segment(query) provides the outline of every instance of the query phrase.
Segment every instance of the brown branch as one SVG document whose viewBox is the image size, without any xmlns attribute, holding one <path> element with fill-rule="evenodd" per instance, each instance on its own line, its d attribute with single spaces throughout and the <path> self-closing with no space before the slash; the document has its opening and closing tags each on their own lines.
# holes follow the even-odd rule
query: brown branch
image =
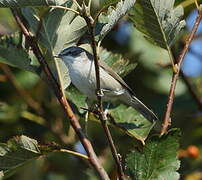
<svg viewBox="0 0 202 180">
<path fill-rule="evenodd" d="M 78 120 L 74 114 L 69 104 L 66 99 L 63 95 L 59 85 L 55 79 L 46 61 L 45 60 L 43 55 L 39 48 L 37 43 L 36 38 L 31 35 L 25 23 L 24 25 L 23 22 L 20 17 L 18 12 L 16 9 L 12 9 L 12 12 L 16 21 L 27 40 L 29 42 L 33 52 L 37 58 L 41 66 L 41 67 L 46 75 L 47 79 L 57 98 L 65 112 L 67 116 L 70 120 L 70 123 L 73 128 L 78 136 L 88 155 L 90 164 L 91 164 L 99 175 L 102 180 L 109 180 L 109 178 L 106 172 L 100 164 L 99 165 L 98 159 L 95 153 L 90 141 L 89 140 L 82 131 L 81 127 Z"/>
<path fill-rule="evenodd" d="M 85 20 L 87 24 L 91 40 L 91 46 L 93 51 L 93 55 L 95 67 L 96 77 L 96 82 L 97 92 L 96 92 L 99 110 L 99 118 L 106 135 L 111 151 L 117 167 L 118 175 L 120 180 L 123 180 L 125 176 L 123 170 L 121 162 L 117 151 L 112 138 L 110 131 L 106 122 L 107 118 L 105 114 L 104 113 L 102 102 L 102 99 L 103 93 L 101 89 L 100 82 L 100 77 L 99 64 L 99 60 L 97 52 L 97 44 L 95 40 L 95 29 L 94 20 L 89 14 L 85 8 L 84 8 L 83 17 Z M 85 5 L 83 6 L 85 7 Z"/>
<path fill-rule="evenodd" d="M 173 73 L 171 84 L 168 98 L 167 107 L 164 116 L 161 132 L 161 136 L 162 135 L 166 132 L 168 128 L 171 124 L 171 120 L 170 116 L 172 109 L 173 102 L 175 93 L 176 83 L 177 85 L 177 80 L 179 76 L 181 65 L 184 58 L 193 39 L 198 27 L 200 22 L 202 18 L 202 10 L 200 10 L 197 17 L 194 25 L 187 40 L 186 41 L 184 48 L 180 54 L 176 64 L 178 71 Z"/>
</svg>

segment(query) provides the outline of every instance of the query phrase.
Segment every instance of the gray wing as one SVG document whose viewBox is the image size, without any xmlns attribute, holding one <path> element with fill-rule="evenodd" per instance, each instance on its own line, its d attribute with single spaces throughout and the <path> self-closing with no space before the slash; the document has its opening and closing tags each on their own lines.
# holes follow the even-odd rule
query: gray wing
<svg viewBox="0 0 202 180">
<path fill-rule="evenodd" d="M 101 60 L 99 60 L 99 66 L 105 70 L 107 72 L 115 79 L 124 87 L 133 95 L 135 95 L 131 88 L 127 85 L 121 77 L 114 71 L 103 61 Z"/>
</svg>

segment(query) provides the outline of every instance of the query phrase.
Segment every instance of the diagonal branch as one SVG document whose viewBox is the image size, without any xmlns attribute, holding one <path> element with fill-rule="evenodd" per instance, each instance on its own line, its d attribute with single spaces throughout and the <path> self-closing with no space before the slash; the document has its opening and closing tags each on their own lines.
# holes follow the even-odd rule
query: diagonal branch
<svg viewBox="0 0 202 180">
<path fill-rule="evenodd" d="M 57 98 L 65 112 L 67 116 L 70 120 L 70 123 L 73 128 L 78 136 L 88 155 L 90 164 L 91 164 L 99 175 L 102 180 L 109 180 L 109 178 L 106 172 L 100 164 L 99 165 L 98 159 L 95 153 L 90 141 L 89 140 L 82 131 L 81 127 L 77 118 L 74 114 L 69 104 L 66 99 L 63 95 L 61 89 L 59 85 L 55 79 L 39 47 L 38 46 L 36 38 L 31 35 L 28 29 L 26 24 L 22 22 L 22 17 L 20 17 L 18 11 L 15 9 L 11 9 L 16 21 L 27 40 L 32 48 L 33 52 L 37 58 L 41 66 L 41 67 L 45 74 L 47 78 L 49 84 L 51 88 L 54 92 Z"/>
<path fill-rule="evenodd" d="M 202 9 L 200 9 L 194 25 L 187 40 L 186 41 L 184 48 L 180 54 L 178 59 L 177 62 L 177 72 L 174 72 L 172 78 L 169 94 L 168 98 L 167 107 L 164 116 L 161 132 L 161 135 L 163 135 L 167 130 L 171 123 L 171 119 L 170 116 L 172 109 L 173 102 L 175 93 L 176 86 L 180 71 L 181 65 L 191 43 L 197 30 L 199 25 L 202 18 Z"/>
<path fill-rule="evenodd" d="M 119 156 L 113 141 L 110 131 L 106 122 L 106 116 L 104 112 L 102 101 L 103 92 L 102 92 L 100 83 L 100 79 L 99 62 L 98 62 L 99 60 L 97 52 L 97 44 L 95 38 L 95 24 L 94 20 L 90 15 L 90 14 L 86 8 L 85 4 L 83 4 L 84 9 L 83 16 L 87 24 L 90 36 L 91 42 L 91 46 L 93 51 L 93 55 L 95 67 L 96 79 L 97 93 L 96 91 L 97 96 L 99 111 L 99 118 L 106 135 L 111 151 L 117 167 L 119 179 L 122 180 L 123 180 L 125 175 L 124 174 L 121 162 L 121 158 Z"/>
</svg>

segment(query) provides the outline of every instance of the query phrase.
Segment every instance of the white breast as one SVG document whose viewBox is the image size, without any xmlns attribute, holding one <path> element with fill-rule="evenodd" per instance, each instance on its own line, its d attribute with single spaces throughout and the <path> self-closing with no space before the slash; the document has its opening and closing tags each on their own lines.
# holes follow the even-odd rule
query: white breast
<svg viewBox="0 0 202 180">
<path fill-rule="evenodd" d="M 90 98 L 96 98 L 96 79 L 94 63 L 93 61 L 87 60 L 84 58 L 79 57 L 79 59 L 74 58 L 74 59 L 69 60 L 65 61 L 68 67 L 71 81 L 77 88 L 79 90 Z M 101 88 L 105 94 L 104 99 L 107 95 L 110 99 L 114 96 L 120 95 L 124 93 L 124 90 L 120 83 L 117 81 L 110 75 L 101 68 L 100 69 L 100 78 Z"/>
</svg>

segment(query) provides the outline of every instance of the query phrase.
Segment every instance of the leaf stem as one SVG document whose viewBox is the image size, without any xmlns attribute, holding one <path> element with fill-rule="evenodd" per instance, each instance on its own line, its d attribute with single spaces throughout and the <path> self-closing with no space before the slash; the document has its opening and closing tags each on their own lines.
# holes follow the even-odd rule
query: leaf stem
<svg viewBox="0 0 202 180">
<path fill-rule="evenodd" d="M 179 76 L 180 70 L 181 65 L 191 43 L 197 30 L 199 25 L 202 18 L 202 11 L 201 8 L 196 19 L 193 27 L 187 40 L 186 41 L 184 48 L 181 52 L 178 58 L 177 63 L 177 72 L 173 72 L 173 76 L 172 77 L 170 89 L 169 93 L 168 100 L 165 113 L 164 115 L 162 127 L 161 131 L 161 135 L 162 135 L 166 132 L 168 128 L 171 124 L 171 119 L 170 115 L 172 110 L 172 108 L 175 92 L 177 81 Z"/>
<path fill-rule="evenodd" d="M 86 159 L 84 160 L 89 160 L 89 157 L 83 154 L 73 151 L 65 149 L 59 149 L 61 150 L 56 150 L 53 152 L 63 152 L 68 153 L 81 158 Z"/>
<path fill-rule="evenodd" d="M 169 60 L 170 59 L 173 70 L 174 73 L 177 73 L 178 72 L 178 68 L 174 62 L 174 60 L 173 55 L 169 46 L 167 44 L 167 51 L 169 56 Z"/>
<path fill-rule="evenodd" d="M 89 0 L 88 3 L 88 7 L 90 10 L 91 6 L 92 0 Z"/>
<path fill-rule="evenodd" d="M 62 6 L 51 6 L 49 7 L 62 9 L 66 10 L 71 11 L 78 15 L 79 15 L 81 14 L 77 11 L 73 9 Z"/>
</svg>

